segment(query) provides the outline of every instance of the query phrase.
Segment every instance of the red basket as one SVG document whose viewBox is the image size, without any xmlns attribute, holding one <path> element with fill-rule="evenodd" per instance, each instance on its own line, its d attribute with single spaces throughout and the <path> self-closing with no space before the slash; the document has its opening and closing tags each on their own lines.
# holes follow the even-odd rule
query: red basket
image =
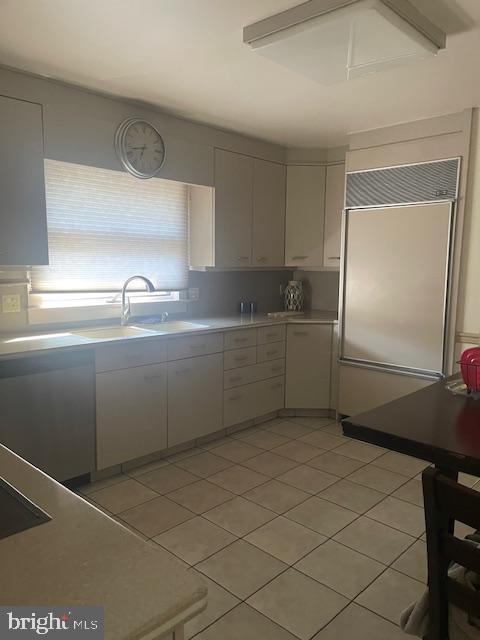
<svg viewBox="0 0 480 640">
<path fill-rule="evenodd" d="M 463 380 L 467 387 L 471 391 L 480 391 L 480 347 L 475 347 L 466 350 L 462 355 L 459 362 Z"/>
</svg>

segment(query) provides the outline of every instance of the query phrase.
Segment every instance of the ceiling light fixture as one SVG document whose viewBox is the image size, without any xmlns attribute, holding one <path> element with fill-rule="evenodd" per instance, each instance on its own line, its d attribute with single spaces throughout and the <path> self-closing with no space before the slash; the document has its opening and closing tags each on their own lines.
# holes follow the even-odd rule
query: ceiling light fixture
<svg viewBox="0 0 480 640">
<path fill-rule="evenodd" d="M 412 60 L 422 59 L 435 55 L 446 46 L 446 35 L 410 4 L 409 0 L 312 0 L 245 27 L 243 31 L 243 40 L 255 51 L 279 64 L 324 84 L 333 84 L 396 66 Z"/>
</svg>

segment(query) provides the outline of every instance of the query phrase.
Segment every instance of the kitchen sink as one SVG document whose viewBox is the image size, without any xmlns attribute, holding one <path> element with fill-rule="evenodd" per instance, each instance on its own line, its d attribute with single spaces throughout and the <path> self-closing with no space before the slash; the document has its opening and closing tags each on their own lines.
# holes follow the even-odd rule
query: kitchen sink
<svg viewBox="0 0 480 640">
<path fill-rule="evenodd" d="M 75 335 L 94 340 L 103 340 L 119 338 L 140 337 L 142 336 L 155 335 L 155 332 L 145 329 L 132 326 L 117 326 L 113 327 L 93 329 L 77 330 L 71 332 Z"/>
<path fill-rule="evenodd" d="M 151 325 L 155 327 L 155 331 L 162 332 L 178 332 L 192 330 L 205 329 L 209 327 L 209 325 L 202 324 L 185 321 L 177 321 L 173 320 Z"/>
</svg>

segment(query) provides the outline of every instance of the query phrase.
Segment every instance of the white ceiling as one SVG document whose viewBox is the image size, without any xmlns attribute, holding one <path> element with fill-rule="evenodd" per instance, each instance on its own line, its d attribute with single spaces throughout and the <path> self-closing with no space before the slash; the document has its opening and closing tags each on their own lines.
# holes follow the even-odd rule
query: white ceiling
<svg viewBox="0 0 480 640">
<path fill-rule="evenodd" d="M 436 58 L 334 86 L 325 87 L 281 67 L 249 50 L 242 40 L 242 30 L 245 25 L 301 3 L 294 0 L 0 0 L 0 64 L 6 65 L 157 105 L 165 111 L 289 146 L 321 147 L 345 144 L 347 133 L 453 112 L 480 104 L 480 0 L 411 0 L 414 5 L 448 33 L 447 49 Z"/>
</svg>

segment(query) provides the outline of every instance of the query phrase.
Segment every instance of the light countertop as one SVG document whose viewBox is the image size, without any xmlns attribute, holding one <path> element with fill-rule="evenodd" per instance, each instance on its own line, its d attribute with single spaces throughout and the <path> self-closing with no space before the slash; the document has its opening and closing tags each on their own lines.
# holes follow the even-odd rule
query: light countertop
<svg viewBox="0 0 480 640">
<path fill-rule="evenodd" d="M 104 607 L 106 640 L 134 640 L 158 636 L 171 630 L 203 610 L 206 604 L 207 590 L 205 585 L 162 549 L 146 542 L 52 479 L 4 447 L 0 445 L 0 475 L 13 486 L 52 517 L 50 521 L 22 532 L 0 540 L 0 590 L 3 602 L 9 605 L 96 605 Z"/>
<path fill-rule="evenodd" d="M 132 326 L 139 327 L 145 330 L 145 334 L 140 334 L 135 336 L 98 339 L 93 339 L 75 334 L 76 329 L 72 328 L 65 329 L 34 331 L 28 329 L 18 334 L 6 334 L 0 335 L 0 358 L 48 352 L 60 349 L 76 348 L 84 346 L 92 347 L 107 342 L 141 340 L 163 337 L 175 337 L 194 334 L 256 327 L 277 324 L 304 323 L 337 324 L 337 313 L 329 311 L 311 311 L 292 316 L 277 316 L 273 317 L 262 314 L 258 314 L 251 316 L 244 316 L 185 318 L 186 322 L 203 326 L 194 328 L 175 331 L 165 331 L 165 327 L 160 324 L 136 324 L 132 321 Z M 83 330 L 90 329 L 84 326 Z"/>
</svg>

